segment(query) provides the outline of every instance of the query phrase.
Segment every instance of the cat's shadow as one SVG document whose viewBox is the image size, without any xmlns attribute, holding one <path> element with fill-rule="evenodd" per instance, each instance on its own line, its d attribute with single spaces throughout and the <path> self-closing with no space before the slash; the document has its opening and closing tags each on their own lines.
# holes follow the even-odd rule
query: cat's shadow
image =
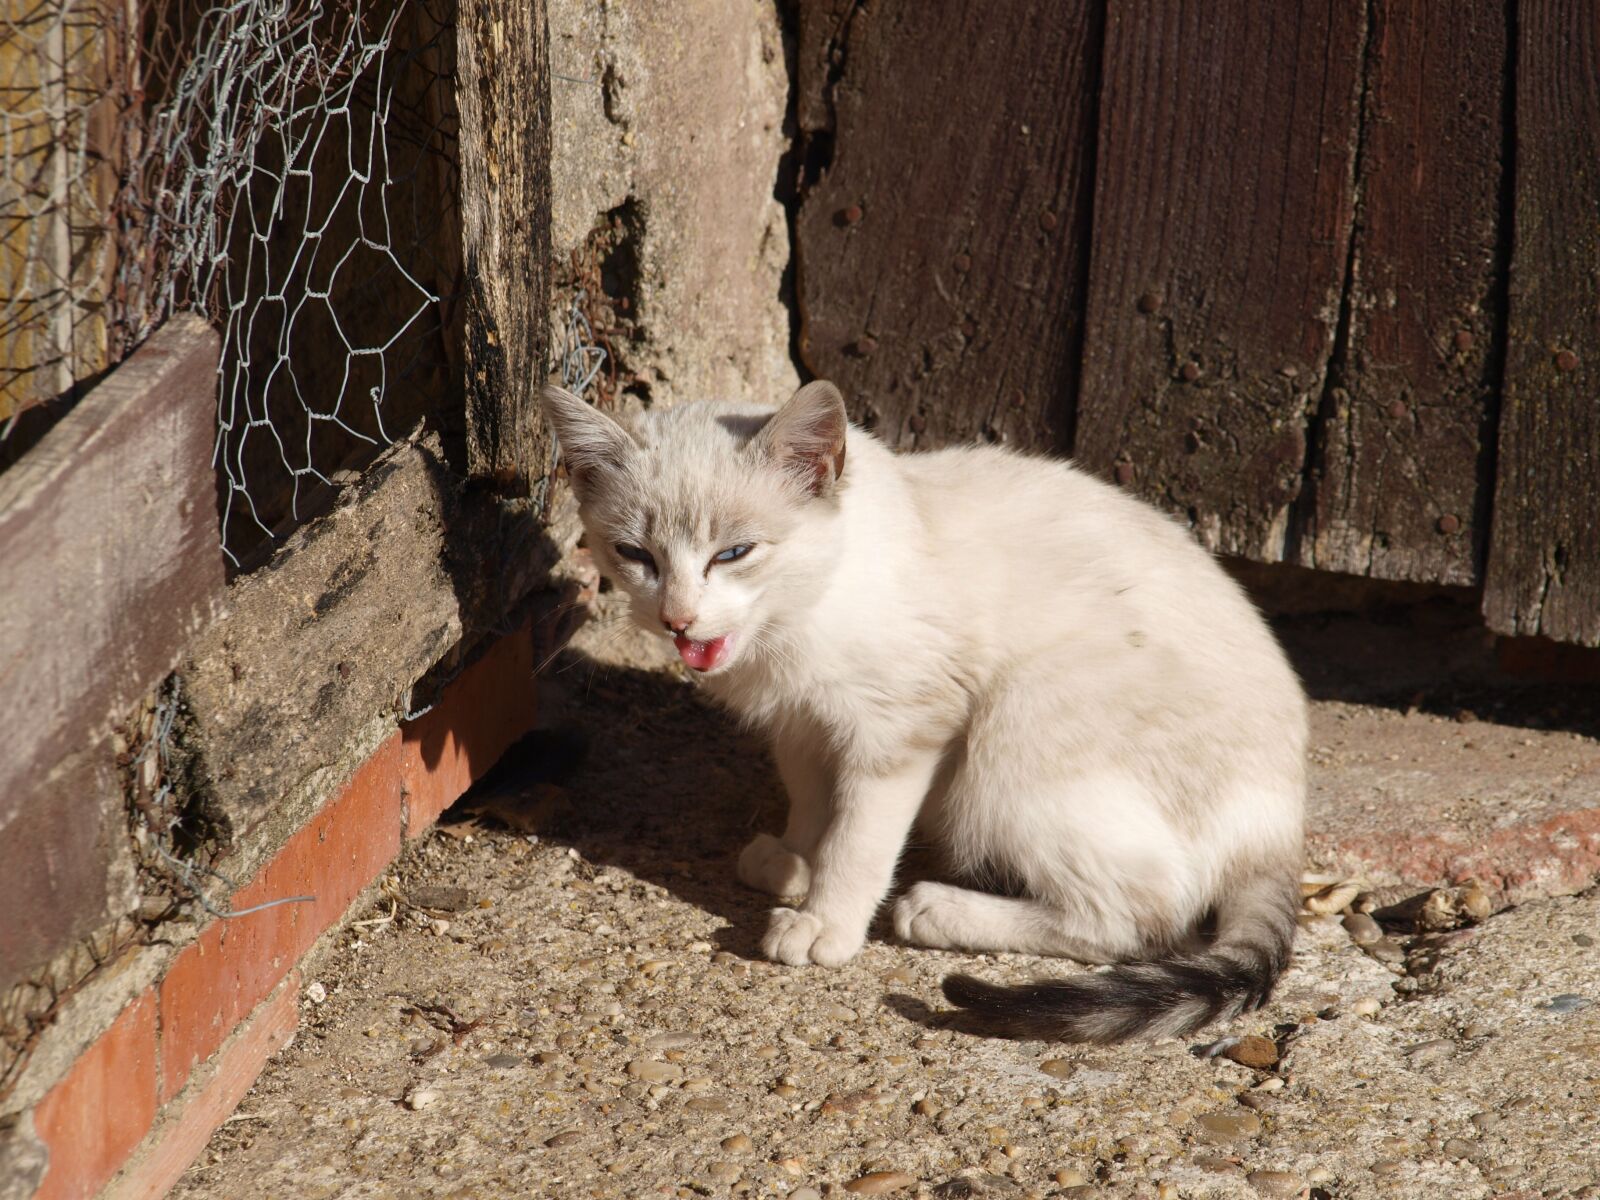
<svg viewBox="0 0 1600 1200">
<path fill-rule="evenodd" d="M 787 801 L 764 745 L 718 709 L 690 683 L 669 673 L 600 664 L 570 649 L 546 669 L 546 707 L 557 709 L 549 727 L 524 739 L 458 803 L 458 809 L 526 810 L 527 823 L 543 842 L 574 850 L 588 867 L 616 867 L 715 917 L 719 926 L 704 939 L 746 960 L 761 960 L 760 943 L 771 909 L 785 901 L 749 889 L 735 877 L 738 854 L 756 833 L 782 831 Z M 919 880 L 946 878 L 930 848 L 912 844 L 897 875 L 901 887 Z M 873 939 L 894 941 L 885 911 L 871 930 Z M 559 788 L 559 803 L 551 804 L 552 784 Z"/>
</svg>

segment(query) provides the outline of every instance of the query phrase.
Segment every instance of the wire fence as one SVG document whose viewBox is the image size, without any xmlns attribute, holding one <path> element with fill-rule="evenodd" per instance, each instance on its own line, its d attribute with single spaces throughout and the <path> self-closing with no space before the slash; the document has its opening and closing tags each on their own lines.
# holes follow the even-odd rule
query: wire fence
<svg viewBox="0 0 1600 1200">
<path fill-rule="evenodd" d="M 11 0 L 0 19 L 0 436 L 9 436 L 24 412 L 72 393 L 78 383 L 106 367 L 110 356 L 108 318 L 115 236 L 112 212 L 118 177 L 116 155 L 122 98 L 126 93 L 126 34 L 119 11 L 98 3 L 45 3 Z"/>
<path fill-rule="evenodd" d="M 216 448 L 225 550 L 237 566 L 303 520 L 335 473 L 361 466 L 425 414 L 459 398 L 457 309 L 460 269 L 452 0 L 154 0 L 137 12 L 120 0 L 19 0 L 0 22 L 0 158 L 6 169 L 0 184 L 0 439 L 26 410 L 71 396 L 178 310 L 203 313 L 222 333 Z"/>
</svg>

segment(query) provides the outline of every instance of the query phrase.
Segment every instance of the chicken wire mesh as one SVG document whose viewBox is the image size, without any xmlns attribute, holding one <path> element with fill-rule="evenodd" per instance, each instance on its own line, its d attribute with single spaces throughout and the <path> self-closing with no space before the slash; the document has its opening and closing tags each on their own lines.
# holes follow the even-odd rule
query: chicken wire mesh
<svg viewBox="0 0 1600 1200">
<path fill-rule="evenodd" d="M 7 323 L 0 437 L 23 409 L 71 393 L 179 310 L 197 310 L 221 332 L 216 449 L 224 548 L 235 565 L 247 564 L 316 508 L 337 473 L 358 468 L 425 414 L 459 407 L 457 305 L 460 270 L 452 0 L 146 0 L 12 0 L 9 22 L 0 17 L 0 77 L 6 88 L 0 151 L 7 168 L 0 203 L 0 309 Z"/>
<path fill-rule="evenodd" d="M 449 335 L 459 267 L 450 14 L 425 1 L 244 0 L 208 7 L 166 0 L 153 8 L 144 29 L 146 88 L 155 95 L 123 198 L 125 245 L 117 270 L 132 342 L 180 307 L 203 310 L 223 333 L 217 440 L 225 546 L 235 561 L 261 540 L 280 534 L 304 516 L 315 485 L 361 463 L 408 428 L 451 389 Z"/>
</svg>

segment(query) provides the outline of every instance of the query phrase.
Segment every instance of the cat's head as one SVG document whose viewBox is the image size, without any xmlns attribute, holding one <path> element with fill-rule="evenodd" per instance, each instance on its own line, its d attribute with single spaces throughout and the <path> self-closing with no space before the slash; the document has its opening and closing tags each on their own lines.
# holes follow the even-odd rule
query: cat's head
<svg viewBox="0 0 1600 1200">
<path fill-rule="evenodd" d="M 546 388 L 542 410 L 557 435 L 591 548 L 603 573 L 631 598 L 633 618 L 645 628 L 672 639 L 685 664 L 704 674 L 723 672 L 761 648 L 780 655 L 784 624 L 801 614 L 822 590 L 837 548 L 836 520 L 842 488 L 848 425 L 842 398 L 834 385 L 820 381 L 803 386 L 777 411 L 707 401 L 645 412 L 623 424 L 558 387 Z"/>
</svg>

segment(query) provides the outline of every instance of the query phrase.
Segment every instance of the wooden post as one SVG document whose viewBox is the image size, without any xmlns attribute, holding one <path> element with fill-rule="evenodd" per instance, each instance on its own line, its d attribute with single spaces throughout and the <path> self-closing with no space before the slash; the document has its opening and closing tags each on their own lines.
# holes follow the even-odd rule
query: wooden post
<svg viewBox="0 0 1600 1200">
<path fill-rule="evenodd" d="M 550 111 L 546 10 L 544 0 L 460 0 L 457 16 L 457 101 L 460 119 L 461 208 L 464 275 L 464 345 L 469 474 L 503 496 L 528 496 L 532 480 L 543 472 L 549 443 L 537 413 L 536 392 L 545 377 L 549 299 Z"/>
</svg>

